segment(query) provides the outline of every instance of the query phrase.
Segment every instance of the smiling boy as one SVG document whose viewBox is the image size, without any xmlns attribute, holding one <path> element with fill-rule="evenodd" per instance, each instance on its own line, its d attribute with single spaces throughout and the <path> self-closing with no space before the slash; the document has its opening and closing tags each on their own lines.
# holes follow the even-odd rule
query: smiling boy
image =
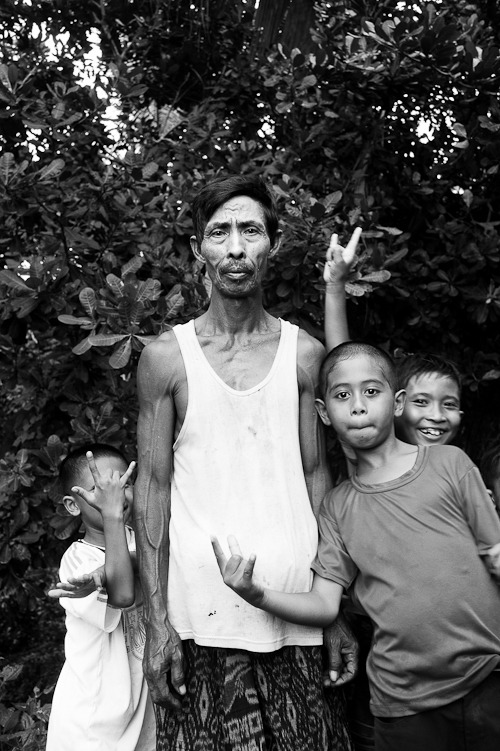
<svg viewBox="0 0 500 751">
<path fill-rule="evenodd" d="M 500 746 L 500 720 L 497 708 L 500 697 L 500 593 L 480 557 L 500 541 L 500 524 L 477 468 L 460 449 L 450 446 L 413 446 L 399 440 L 394 433 L 394 417 L 402 414 L 404 394 L 396 390 L 396 373 L 389 355 L 368 344 L 344 343 L 330 352 L 323 362 L 319 376 L 324 398 L 317 405 L 321 417 L 355 453 L 357 462 L 355 474 L 327 494 L 319 518 L 320 541 L 313 569 L 316 574 L 311 591 L 298 594 L 271 591 L 257 582 L 265 577 L 253 555 L 245 561 L 234 538 L 231 542 L 231 558 L 227 560 L 217 539 L 212 543 L 225 583 L 250 603 L 280 617 L 301 623 L 326 624 L 336 616 L 343 589 L 347 589 L 374 623 L 374 638 L 368 661 L 372 711 L 375 716 L 375 751 L 455 751 L 462 748 L 496 751 Z"/>
</svg>

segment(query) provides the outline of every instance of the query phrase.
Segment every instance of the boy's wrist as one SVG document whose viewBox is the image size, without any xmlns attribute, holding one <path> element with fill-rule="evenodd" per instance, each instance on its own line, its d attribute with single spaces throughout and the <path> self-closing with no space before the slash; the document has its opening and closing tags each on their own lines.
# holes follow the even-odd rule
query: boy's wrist
<svg viewBox="0 0 500 751">
<path fill-rule="evenodd" d="M 338 295 L 340 293 L 345 294 L 345 285 L 348 279 L 337 279 L 330 281 L 326 282 L 325 286 L 325 290 L 326 294 Z"/>
<path fill-rule="evenodd" d="M 101 513 L 103 521 L 103 524 L 111 524 L 115 523 L 120 524 L 124 527 L 124 513 L 123 509 L 102 512 L 104 511 L 101 508 Z"/>
</svg>

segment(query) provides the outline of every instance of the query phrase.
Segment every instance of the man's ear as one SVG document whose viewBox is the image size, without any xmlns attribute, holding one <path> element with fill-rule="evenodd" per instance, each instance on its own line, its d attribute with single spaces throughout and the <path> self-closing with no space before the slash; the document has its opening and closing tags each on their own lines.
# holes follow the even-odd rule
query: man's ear
<svg viewBox="0 0 500 751">
<path fill-rule="evenodd" d="M 325 404 L 322 399 L 317 398 L 315 401 L 315 407 L 323 423 L 328 426 L 331 426 L 331 422 L 327 412 Z"/>
<path fill-rule="evenodd" d="M 406 391 L 403 389 L 398 390 L 395 395 L 394 417 L 400 417 L 404 409 L 406 398 Z"/>
<path fill-rule="evenodd" d="M 271 247 L 269 253 L 269 257 L 276 255 L 280 248 L 282 239 L 282 230 L 277 230 L 275 237 L 275 241 L 273 245 Z"/>
<path fill-rule="evenodd" d="M 70 495 L 63 496 L 63 503 L 65 508 L 71 516 L 79 516 L 81 512 L 78 504 L 74 497 Z"/>
<path fill-rule="evenodd" d="M 202 263 L 205 263 L 205 260 L 202 254 L 201 254 L 198 242 L 196 236 L 194 236 L 194 235 L 190 237 L 190 243 L 192 251 L 196 259 Z"/>
</svg>

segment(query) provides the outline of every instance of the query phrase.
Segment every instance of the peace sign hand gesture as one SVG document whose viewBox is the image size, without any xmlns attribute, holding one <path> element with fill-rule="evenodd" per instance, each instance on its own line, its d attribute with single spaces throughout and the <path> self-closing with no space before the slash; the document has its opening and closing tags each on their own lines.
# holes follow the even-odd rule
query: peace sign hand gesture
<svg viewBox="0 0 500 751">
<path fill-rule="evenodd" d="M 221 574 L 226 585 L 248 602 L 256 607 L 260 607 L 264 598 L 264 588 L 256 584 L 253 578 L 253 572 L 256 559 L 256 555 L 251 554 L 247 560 L 243 558 L 237 539 L 233 536 L 229 536 L 228 541 L 231 557 L 227 558 L 217 538 L 212 536 L 211 540 L 213 548 Z"/>
<path fill-rule="evenodd" d="M 114 518 L 123 516 L 125 501 L 125 495 L 124 490 L 135 467 L 135 461 L 131 462 L 122 476 L 119 471 L 110 468 L 101 472 L 97 466 L 92 452 L 88 451 L 86 455 L 90 471 L 94 481 L 94 486 L 90 491 L 78 486 L 71 487 L 72 492 L 80 496 L 83 500 L 102 514 L 103 518 Z"/>
<path fill-rule="evenodd" d="M 326 253 L 326 260 L 323 273 L 323 278 L 327 285 L 345 284 L 354 260 L 357 246 L 362 230 L 360 227 L 356 227 L 346 247 L 345 248 L 338 243 L 338 234 L 332 234 L 329 246 Z"/>
</svg>

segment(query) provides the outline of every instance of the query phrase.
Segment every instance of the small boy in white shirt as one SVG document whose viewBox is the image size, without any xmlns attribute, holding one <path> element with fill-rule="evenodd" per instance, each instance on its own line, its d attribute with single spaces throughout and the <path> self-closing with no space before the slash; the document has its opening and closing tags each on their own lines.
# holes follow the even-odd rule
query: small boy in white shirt
<svg viewBox="0 0 500 751">
<path fill-rule="evenodd" d="M 60 467 L 60 481 L 64 494 L 64 505 L 70 514 L 81 517 L 85 532 L 84 537 L 71 545 L 62 558 L 59 574 L 60 582 L 81 582 L 94 576 L 90 573 L 102 568 L 107 588 L 90 586 L 93 591 L 85 597 L 79 596 L 76 586 L 74 597 L 64 584 L 49 594 L 62 597 L 61 604 L 66 610 L 65 661 L 55 689 L 48 730 L 46 751 L 154 751 L 156 745 L 154 712 L 142 670 L 144 635 L 141 591 L 133 571 L 132 557 L 135 553 L 134 532 L 127 525 L 132 513 L 133 491 L 130 480 L 135 463 L 128 464 L 118 449 L 100 443 L 70 452 Z"/>
</svg>

